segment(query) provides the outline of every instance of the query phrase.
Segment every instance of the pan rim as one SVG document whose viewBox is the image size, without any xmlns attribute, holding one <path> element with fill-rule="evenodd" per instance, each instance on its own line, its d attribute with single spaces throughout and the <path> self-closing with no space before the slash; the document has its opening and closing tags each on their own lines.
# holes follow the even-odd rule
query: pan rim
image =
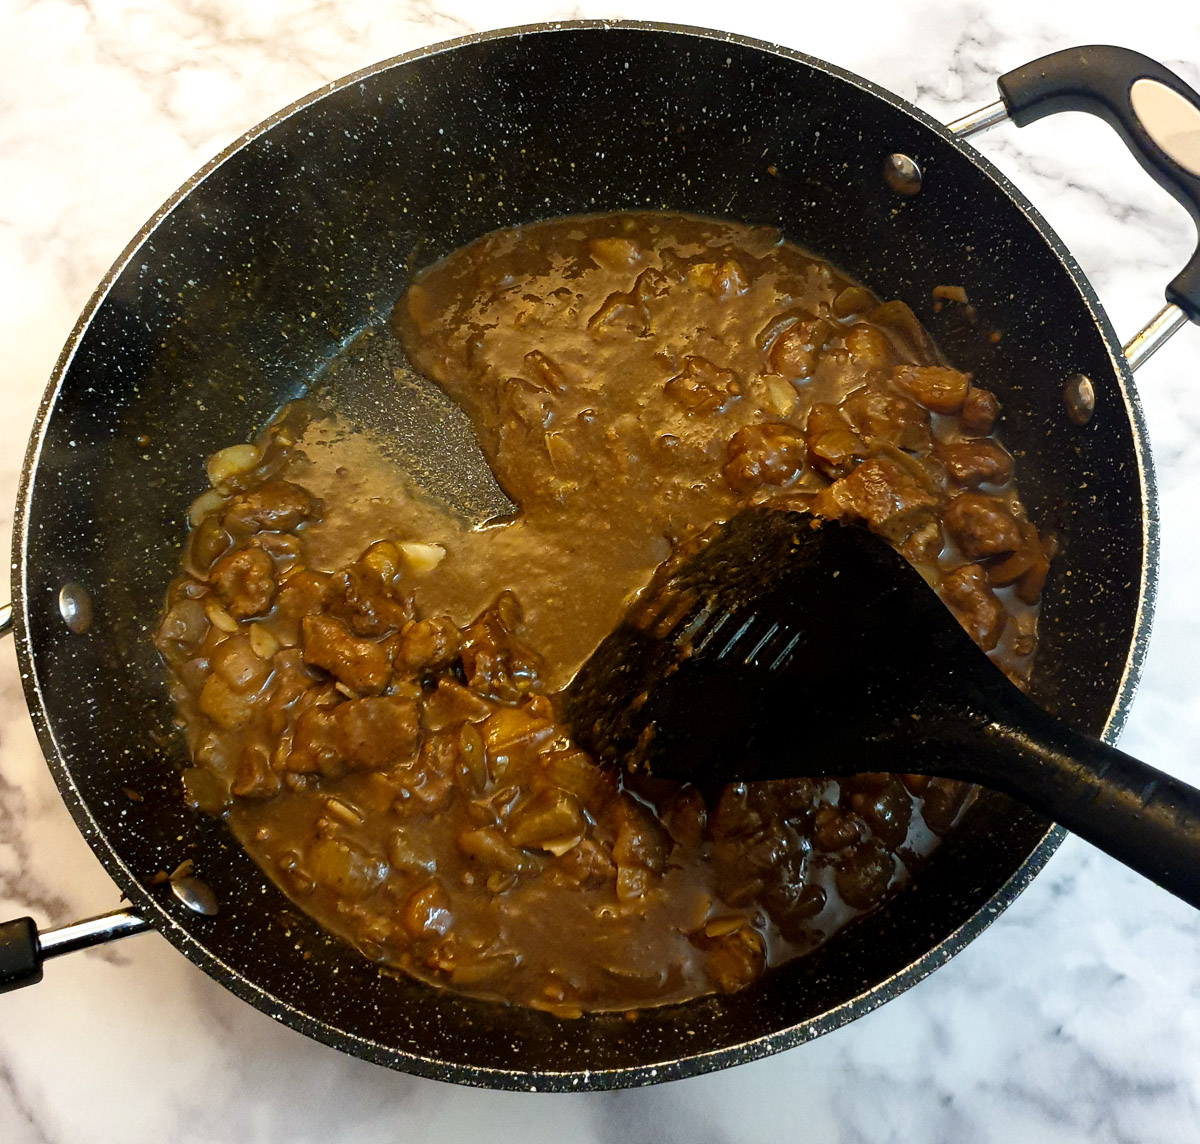
<svg viewBox="0 0 1200 1144">
<path fill-rule="evenodd" d="M 34 483 L 42 448 L 64 380 L 89 327 L 117 280 L 156 228 L 205 179 L 256 138 L 327 96 L 393 68 L 476 44 L 563 32 L 629 30 L 728 43 L 800 63 L 838 78 L 904 114 L 967 157 L 1014 203 L 1068 274 L 1102 338 L 1111 361 L 1133 439 L 1142 507 L 1142 562 L 1133 637 L 1102 736 L 1114 743 L 1127 719 L 1146 655 L 1155 601 L 1159 555 L 1158 495 L 1143 410 L 1120 344 L 1092 286 L 1066 246 L 1027 198 L 989 161 L 922 110 L 872 82 L 832 64 L 781 45 L 720 30 L 651 21 L 583 20 L 543 22 L 470 34 L 397 55 L 330 82 L 276 112 L 248 130 L 186 180 L 138 230 L 95 289 L 61 351 L 36 415 L 19 483 L 13 531 L 14 614 L 17 655 L 27 706 L 46 760 L 74 822 L 121 891 L 147 920 L 190 960 L 233 993 L 305 1035 L 361 1057 L 422 1076 L 476 1086 L 531 1091 L 576 1091 L 634 1086 L 709 1072 L 783 1051 L 850 1022 L 911 987 L 967 945 L 1016 899 L 1066 836 L 1062 828 L 1051 825 L 1011 877 L 957 929 L 902 970 L 816 1018 L 734 1045 L 660 1062 L 592 1071 L 514 1070 L 440 1061 L 338 1029 L 254 984 L 191 935 L 160 900 L 150 894 L 122 858 L 80 793 L 53 731 L 30 638 L 29 529 Z"/>
</svg>

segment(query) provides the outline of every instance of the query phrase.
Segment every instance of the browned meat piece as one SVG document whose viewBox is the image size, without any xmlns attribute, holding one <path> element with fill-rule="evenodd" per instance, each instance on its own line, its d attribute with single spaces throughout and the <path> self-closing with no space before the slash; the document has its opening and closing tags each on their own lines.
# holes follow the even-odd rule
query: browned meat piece
<svg viewBox="0 0 1200 1144">
<path fill-rule="evenodd" d="M 974 487 L 984 484 L 1002 485 L 1012 477 L 1012 457 L 1002 448 L 992 441 L 980 440 L 963 442 L 941 447 L 938 452 L 954 479 L 962 484 Z"/>
<path fill-rule="evenodd" d="M 274 574 L 274 565 L 270 556 L 260 548 L 248 547 L 234 552 L 220 559 L 214 566 L 210 574 L 210 583 L 230 614 L 235 620 L 260 615 L 268 610 L 276 597 L 278 586 Z"/>
<path fill-rule="evenodd" d="M 806 321 L 794 322 L 771 339 L 767 355 L 767 364 L 771 371 L 793 381 L 809 377 L 813 371 L 818 357 L 834 327 L 827 319 L 819 318 Z"/>
<path fill-rule="evenodd" d="M 855 363 L 861 368 L 874 374 L 885 374 L 895 362 L 894 350 L 887 336 L 879 329 L 866 323 L 855 323 L 844 333 L 844 345 Z"/>
<path fill-rule="evenodd" d="M 712 262 L 694 263 L 688 267 L 687 280 L 691 283 L 704 289 L 715 298 L 724 301 L 743 295 L 749 286 L 742 268 L 736 261 L 727 260 L 720 264 Z"/>
<path fill-rule="evenodd" d="M 963 406 L 970 382 L 969 375 L 948 367 L 901 365 L 893 371 L 893 380 L 897 386 L 924 407 L 938 413 L 954 414 Z"/>
<path fill-rule="evenodd" d="M 1021 527 L 1022 544 L 1010 556 L 992 565 L 988 570 L 988 582 L 996 587 L 1015 584 L 1018 597 L 1024 602 L 1030 604 L 1035 602 L 1040 594 L 1049 570 L 1049 555 L 1032 524 L 1024 523 Z"/>
<path fill-rule="evenodd" d="M 932 566 L 939 556 L 944 544 L 941 526 L 937 519 L 931 519 L 915 529 L 899 547 L 900 553 L 911 563 L 919 567 L 923 565 Z"/>
<path fill-rule="evenodd" d="M 946 529 L 968 559 L 973 561 L 1012 552 L 1020 546 L 1022 538 L 1018 523 L 1001 501 L 979 493 L 963 493 L 950 500 L 943 519 Z"/>
<path fill-rule="evenodd" d="M 808 464 L 831 480 L 836 480 L 849 474 L 857 463 L 869 453 L 867 445 L 851 428 L 836 406 L 821 402 L 812 406 L 806 425 L 805 438 L 808 450 Z"/>
<path fill-rule="evenodd" d="M 506 827 L 506 839 L 515 847 L 531 850 L 541 850 L 557 855 L 565 854 L 582 840 L 587 824 L 578 800 L 564 789 L 549 789 L 539 791 L 526 799 L 516 808 Z"/>
<path fill-rule="evenodd" d="M 705 959 L 706 972 L 721 991 L 729 993 L 741 989 L 761 973 L 765 965 L 765 949 L 762 937 L 751 925 L 745 924 L 732 933 L 719 937 L 713 941 Z"/>
<path fill-rule="evenodd" d="M 353 633 L 362 637 L 387 635 L 397 631 L 413 619 L 414 611 L 411 599 L 401 591 L 396 579 L 384 579 L 359 562 L 334 575 L 332 585 L 334 597 L 330 610 L 344 620 Z"/>
<path fill-rule="evenodd" d="M 516 639 L 515 632 L 520 623 L 520 608 L 513 593 L 506 591 L 501 594 L 494 605 L 483 613 L 463 632 L 461 658 L 467 685 L 478 694 L 512 704 L 528 693 L 536 683 L 540 665 L 537 655 Z"/>
<path fill-rule="evenodd" d="M 339 777 L 348 770 L 379 770 L 406 763 L 412 759 L 419 740 L 420 730 L 416 703 L 396 697 L 380 697 L 347 701 L 328 708 L 313 708 L 303 713 L 297 722 L 291 749 L 286 760 L 286 769 L 297 774 L 319 773 L 327 777 Z"/>
<path fill-rule="evenodd" d="M 991 433 L 1000 409 L 1000 405 L 994 394 L 988 390 L 971 386 L 963 403 L 961 414 L 962 425 L 967 431 L 984 437 Z"/>
<path fill-rule="evenodd" d="M 494 708 L 473 692 L 448 677 L 441 677 L 434 691 L 427 695 L 424 701 L 422 715 L 424 725 L 435 732 L 469 721 L 475 723 L 485 720 Z"/>
<path fill-rule="evenodd" d="M 302 543 L 298 537 L 287 533 L 260 532 L 250 540 L 251 544 L 267 552 L 281 569 L 288 569 L 298 562 L 302 555 Z"/>
<path fill-rule="evenodd" d="M 670 846 L 669 838 L 662 824 L 645 805 L 637 801 L 627 792 L 622 792 L 609 806 L 606 816 L 614 833 L 612 852 L 613 858 L 618 867 L 640 866 L 658 874 L 665 869 Z"/>
<path fill-rule="evenodd" d="M 264 799 L 272 797 L 279 792 L 281 785 L 279 775 L 271 768 L 269 751 L 264 744 L 252 741 L 245 744 L 240 755 L 235 778 L 231 786 L 231 792 L 234 796 L 242 798 Z"/>
<path fill-rule="evenodd" d="M 1006 619 L 1003 607 L 988 586 L 988 578 L 983 568 L 977 564 L 968 564 L 954 570 L 943 578 L 941 594 L 968 634 L 985 652 L 996 648 L 1005 625 Z"/>
<path fill-rule="evenodd" d="M 863 774 L 846 783 L 842 794 L 852 809 L 867 825 L 878 840 L 891 850 L 899 848 L 906 840 L 912 815 L 912 801 L 906 789 L 896 776 L 888 774 Z"/>
<path fill-rule="evenodd" d="M 842 403 L 841 407 L 849 424 L 867 443 L 875 448 L 882 442 L 913 453 L 924 454 L 929 452 L 932 446 L 929 414 L 919 405 L 898 394 L 888 392 L 875 385 L 868 385 L 855 390 Z"/>
<path fill-rule="evenodd" d="M 394 662 L 396 668 L 418 674 L 446 667 L 457 657 L 459 650 L 459 630 L 448 617 L 409 621 L 401 630 L 396 646 Z"/>
<path fill-rule="evenodd" d="M 293 705 L 320 681 L 319 673 L 304 663 L 302 648 L 287 648 L 277 654 L 273 661 L 273 682 L 266 710 L 266 727 L 272 735 L 278 737 L 286 730 Z"/>
<path fill-rule="evenodd" d="M 389 645 L 353 636 L 342 621 L 329 616 L 307 615 L 301 621 L 304 659 L 306 663 L 325 669 L 340 682 L 360 694 L 377 694 L 383 691 L 391 675 L 391 649 Z"/>
<path fill-rule="evenodd" d="M 332 577 L 327 573 L 317 572 L 307 569 L 301 569 L 286 577 L 281 586 L 276 601 L 276 615 L 298 622 L 305 615 L 316 613 L 324 609 L 330 594 Z"/>
<path fill-rule="evenodd" d="M 197 648 L 209 631 L 210 624 L 205 614 L 203 602 L 199 599 L 181 596 L 166 613 L 155 636 L 156 645 L 161 653 L 179 659 L 189 654 Z"/>
<path fill-rule="evenodd" d="M 970 785 L 960 781 L 942 778 L 932 778 L 924 792 L 923 815 L 929 828 L 937 834 L 944 834 L 950 829 L 975 789 Z"/>
<path fill-rule="evenodd" d="M 690 356 L 685 359 L 683 370 L 667 382 L 665 388 L 666 395 L 690 413 L 709 414 L 721 411 L 727 403 L 742 391 L 738 376 L 734 371 L 721 368 L 701 357 Z"/>
<path fill-rule="evenodd" d="M 234 497 L 222 516 L 221 523 L 233 536 L 244 536 L 260 531 L 291 531 L 315 514 L 317 503 L 302 487 L 283 481 L 274 481 Z"/>
<path fill-rule="evenodd" d="M 730 486 L 737 492 L 749 492 L 765 484 L 783 487 L 793 482 L 803 470 L 807 451 L 801 434 L 794 426 L 782 423 L 746 426 L 733 435 L 727 447 L 727 460 L 722 471 Z"/>
<path fill-rule="evenodd" d="M 864 521 L 872 530 L 893 543 L 901 543 L 916 529 L 931 520 L 939 505 L 938 495 L 912 472 L 897 461 L 887 457 L 877 457 L 864 461 L 848 477 L 841 479 L 819 493 L 813 503 L 813 512 L 826 518 Z"/>
<path fill-rule="evenodd" d="M 855 846 L 835 871 L 835 882 L 838 892 L 847 904 L 857 909 L 864 910 L 872 908 L 884 898 L 895 874 L 896 861 L 893 855 L 874 841 L 865 841 Z"/>
</svg>

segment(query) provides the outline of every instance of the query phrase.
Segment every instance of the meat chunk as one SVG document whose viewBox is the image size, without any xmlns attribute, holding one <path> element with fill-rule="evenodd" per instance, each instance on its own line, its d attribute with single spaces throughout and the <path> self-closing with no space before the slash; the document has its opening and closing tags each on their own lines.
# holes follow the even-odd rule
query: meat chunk
<svg viewBox="0 0 1200 1144">
<path fill-rule="evenodd" d="M 362 637 L 387 635 L 397 631 L 412 620 L 414 613 L 411 599 L 401 591 L 397 582 L 391 579 L 386 580 L 359 565 L 355 564 L 333 576 L 332 585 L 334 599 L 330 610 L 341 618 L 355 635 Z"/>
<path fill-rule="evenodd" d="M 783 423 L 768 423 L 744 427 L 731 438 L 727 450 L 727 460 L 722 471 L 730 486 L 737 492 L 750 492 L 765 484 L 783 487 L 793 482 L 803 470 L 807 450 L 802 436 L 794 426 Z"/>
<path fill-rule="evenodd" d="M 889 339 L 881 330 L 865 322 L 859 322 L 851 326 L 844 335 L 844 344 L 852 359 L 862 372 L 870 374 L 885 374 L 895 362 L 895 354 Z"/>
<path fill-rule="evenodd" d="M 944 515 L 945 527 L 967 558 L 972 561 L 1013 552 L 1020 546 L 1022 538 L 1018 523 L 1003 503 L 995 498 L 977 493 L 962 493 L 951 500 Z"/>
<path fill-rule="evenodd" d="M 520 609 L 515 596 L 507 590 L 463 632 L 461 655 L 463 670 L 468 687 L 478 694 L 505 702 L 514 703 L 529 692 L 535 684 L 540 664 L 536 655 L 514 635 L 520 623 Z"/>
<path fill-rule="evenodd" d="M 849 476 L 837 481 L 814 498 L 813 512 L 827 518 L 863 521 L 875 532 L 893 543 L 900 544 L 916 529 L 931 520 L 939 505 L 939 498 L 935 491 L 899 462 L 887 457 L 877 457 L 864 461 Z"/>
<path fill-rule="evenodd" d="M 796 381 L 809 377 L 813 372 L 818 357 L 834 327 L 826 318 L 816 318 L 808 321 L 793 321 L 770 340 L 767 356 L 767 364 L 771 371 L 791 381 Z"/>
<path fill-rule="evenodd" d="M 1040 594 L 1049 570 L 1049 554 L 1033 525 L 1024 522 L 1021 527 L 1021 544 L 1012 554 L 990 566 L 988 570 L 988 582 L 995 587 L 1015 584 L 1018 597 L 1024 602 L 1030 604 L 1035 602 Z"/>
<path fill-rule="evenodd" d="M 467 722 L 482 722 L 492 713 L 492 707 L 476 694 L 450 678 L 442 677 L 433 692 L 426 696 L 423 707 L 423 724 L 431 730 L 438 731 Z"/>
<path fill-rule="evenodd" d="M 994 394 L 988 390 L 971 386 L 963 403 L 961 414 L 962 426 L 969 432 L 984 436 L 992 432 L 1000 409 L 1000 405 Z"/>
<path fill-rule="evenodd" d="M 304 661 L 327 671 L 336 679 L 359 694 L 377 694 L 384 689 L 391 675 L 391 649 L 387 644 L 355 637 L 342 621 L 333 617 L 307 614 L 301 621 Z"/>
<path fill-rule="evenodd" d="M 701 357 L 690 356 L 685 359 L 683 370 L 667 382 L 665 388 L 666 395 L 688 412 L 696 414 L 708 414 L 720 412 L 728 402 L 742 392 L 738 376 L 734 371 L 721 368 Z"/>
<path fill-rule="evenodd" d="M 291 749 L 286 760 L 286 769 L 297 774 L 319 773 L 327 777 L 339 777 L 348 770 L 379 770 L 403 764 L 412 759 L 419 739 L 420 729 L 417 707 L 414 702 L 396 697 L 381 697 L 346 701 L 332 707 L 311 709 L 303 713 L 297 722 Z"/>
<path fill-rule="evenodd" d="M 856 390 L 843 401 L 841 407 L 850 426 L 870 445 L 877 448 L 882 442 L 912 453 L 925 454 L 932 448 L 929 413 L 921 406 L 901 395 L 889 392 L 876 385 L 867 385 Z"/>
<path fill-rule="evenodd" d="M 985 570 L 979 564 L 967 564 L 946 575 L 942 582 L 942 596 L 972 640 L 986 652 L 996 648 L 1004 628 L 1006 617 L 1002 606 L 989 587 Z"/>
<path fill-rule="evenodd" d="M 929 410 L 945 414 L 957 413 L 964 403 L 970 383 L 970 376 L 952 368 L 941 366 L 926 366 L 902 365 L 893 370 L 893 380 L 898 388 Z"/>
<path fill-rule="evenodd" d="M 298 622 L 303 616 L 321 611 L 325 606 L 330 594 L 332 578 L 328 573 L 317 572 L 307 569 L 301 569 L 286 577 L 281 586 L 276 601 L 276 615 Z"/>
<path fill-rule="evenodd" d="M 459 653 L 459 630 L 448 617 L 409 621 L 403 627 L 397 640 L 394 661 L 396 667 L 417 674 L 436 670 L 449 666 Z"/>
<path fill-rule="evenodd" d="M 984 484 L 1000 485 L 1005 483 L 1012 477 L 1012 457 L 1001 447 L 992 441 L 978 440 L 958 443 L 941 447 L 939 454 L 953 478 L 961 484 L 974 487 Z"/>
<path fill-rule="evenodd" d="M 831 404 L 821 403 L 812 406 L 806 425 L 805 438 L 810 466 L 831 480 L 836 480 L 849 474 L 857 463 L 869 453 L 867 445 L 851 428 L 837 407 Z"/>
<path fill-rule="evenodd" d="M 286 481 L 274 481 L 234 497 L 222 516 L 222 524 L 233 536 L 246 536 L 259 531 L 291 531 L 314 515 L 317 505 L 308 492 L 299 486 Z"/>
<path fill-rule="evenodd" d="M 260 615 L 269 609 L 278 591 L 272 558 L 258 547 L 246 547 L 221 558 L 214 566 L 210 574 L 210 583 L 231 616 L 237 619 Z"/>
</svg>

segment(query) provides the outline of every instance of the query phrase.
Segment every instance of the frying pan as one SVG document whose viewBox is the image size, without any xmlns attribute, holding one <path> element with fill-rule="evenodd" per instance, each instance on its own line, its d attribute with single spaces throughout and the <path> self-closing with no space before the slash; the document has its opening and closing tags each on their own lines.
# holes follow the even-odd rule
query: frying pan
<svg viewBox="0 0 1200 1144">
<path fill-rule="evenodd" d="M 601 1014 L 573 1021 L 462 998 L 385 975 L 296 912 L 216 822 L 184 808 L 177 775 L 185 758 L 151 636 L 166 586 L 178 565 L 189 503 L 204 486 L 203 457 L 251 436 L 364 326 L 382 321 L 414 271 L 491 229 L 560 213 L 662 207 L 774 225 L 884 295 L 912 304 L 952 360 L 1002 397 L 1004 439 L 1021 457 L 1022 492 L 1032 517 L 1062 545 L 1044 597 L 1041 651 L 1031 690 L 1038 702 L 1085 732 L 1116 737 L 1132 694 L 1147 637 L 1156 559 L 1156 505 L 1145 435 L 1126 357 L 1075 262 L 1020 193 L 949 130 L 874 85 L 792 51 L 718 33 L 656 25 L 579 23 L 473 36 L 364 70 L 269 119 L 198 174 L 145 226 L 98 289 L 62 354 L 33 432 L 17 509 L 14 627 L 29 707 L 50 766 L 75 820 L 134 909 L 37 940 L 28 918 L 5 927 L 0 959 L 12 982 L 39 977 L 41 955 L 152 925 L 214 978 L 273 1017 L 350 1053 L 424 1076 L 498 1087 L 574 1090 L 640 1084 L 703 1072 L 778 1051 L 841 1025 L 909 987 L 972 939 L 1020 892 L 1057 846 L 1062 832 L 1000 796 L 985 792 L 908 890 L 810 956 L 773 972 L 744 992 L 645 1013 L 635 1022 Z M 1175 75 L 1132 53 L 1083 49 L 1006 76 L 1004 102 L 956 125 L 960 136 L 1009 115 L 1020 123 L 1068 106 L 1102 112 L 1120 128 L 1145 166 L 1199 215 L 1198 180 L 1172 162 L 1130 111 L 1130 85 L 1145 77 L 1200 104 Z M 1196 257 L 1168 290 L 1169 305 L 1130 348 L 1136 360 L 1200 309 Z M 978 317 L 952 305 L 934 313 L 929 294 L 937 284 L 965 285 Z M 193 875 L 162 878 L 190 860 Z"/>
</svg>

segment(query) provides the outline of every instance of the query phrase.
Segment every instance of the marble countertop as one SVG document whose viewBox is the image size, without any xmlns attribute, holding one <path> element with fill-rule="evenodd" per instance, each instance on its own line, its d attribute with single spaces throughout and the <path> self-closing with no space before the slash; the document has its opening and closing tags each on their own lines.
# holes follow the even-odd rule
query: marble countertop
<svg viewBox="0 0 1200 1144">
<path fill-rule="evenodd" d="M 1072 837 L 1014 906 L 973 945 L 923 983 L 868 1017 L 802 1048 L 716 1075 L 630 1092 L 538 1097 L 470 1090 L 404 1076 L 344 1056 L 279 1025 L 218 987 L 155 934 L 51 963 L 41 986 L 0 998 L 0 1139 L 10 1144 L 308 1141 L 648 1141 L 1043 1142 L 1192 1141 L 1200 1128 L 1200 915 Z M 382 58 L 477 29 L 570 17 L 631 17 L 707 25 L 778 41 L 868 76 L 945 120 L 994 99 L 994 76 L 1053 49 L 1089 42 L 1121 43 L 1159 58 L 1200 87 L 1200 9 L 1184 0 L 1162 0 L 1147 10 L 1082 2 L 862 0 L 846 10 L 748 0 L 734 6 L 706 0 L 501 0 L 158 0 L 0 0 L 0 346 L 4 347 L 0 432 L 0 544 L 6 545 L 26 437 L 57 354 L 95 284 L 143 221 L 198 166 L 259 119 L 323 83 Z M 1124 337 L 1160 306 L 1163 286 L 1190 253 L 1195 234 L 1184 212 L 1150 183 L 1103 124 L 1073 115 L 1021 132 L 1004 125 L 978 144 L 1034 200 L 1079 259 Z M 1189 327 L 1138 373 L 1162 494 L 1162 572 L 1156 628 L 1123 748 L 1200 784 L 1200 599 L 1194 591 L 1200 532 L 1192 506 L 1200 495 L 1200 331 Z M 0 918 L 30 913 L 47 925 L 115 908 L 119 895 L 76 831 L 47 772 L 24 707 L 11 641 L 0 644 Z"/>
</svg>

